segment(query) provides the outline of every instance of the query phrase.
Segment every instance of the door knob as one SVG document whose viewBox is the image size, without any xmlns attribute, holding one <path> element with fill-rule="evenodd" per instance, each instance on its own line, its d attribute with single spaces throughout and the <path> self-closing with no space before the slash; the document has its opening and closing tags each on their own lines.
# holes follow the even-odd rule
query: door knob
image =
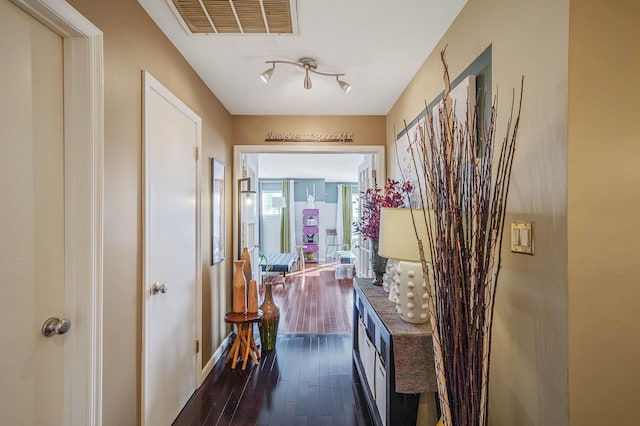
<svg viewBox="0 0 640 426">
<path fill-rule="evenodd" d="M 50 337 L 57 334 L 65 334 L 70 328 L 71 324 L 68 319 L 60 319 L 56 317 L 51 317 L 45 321 L 42 327 L 42 334 L 47 337 Z"/>
<path fill-rule="evenodd" d="M 152 295 L 155 295 L 159 293 L 166 293 L 168 289 L 168 287 L 166 283 L 161 283 L 157 282 L 152 285 L 151 290 Z"/>
</svg>

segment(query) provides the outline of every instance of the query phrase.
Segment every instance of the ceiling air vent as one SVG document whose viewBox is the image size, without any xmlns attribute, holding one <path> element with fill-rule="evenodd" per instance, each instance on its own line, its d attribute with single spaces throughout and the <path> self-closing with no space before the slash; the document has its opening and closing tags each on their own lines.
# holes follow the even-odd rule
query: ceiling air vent
<svg viewBox="0 0 640 426">
<path fill-rule="evenodd" d="M 185 29 L 189 34 L 297 34 L 296 9 L 296 0 L 167 0 Z"/>
</svg>

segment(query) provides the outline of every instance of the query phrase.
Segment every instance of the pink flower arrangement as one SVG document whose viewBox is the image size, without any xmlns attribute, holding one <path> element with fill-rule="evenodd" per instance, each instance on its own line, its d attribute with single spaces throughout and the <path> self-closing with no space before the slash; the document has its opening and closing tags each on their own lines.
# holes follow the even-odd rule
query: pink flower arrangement
<svg viewBox="0 0 640 426">
<path fill-rule="evenodd" d="M 355 231 L 363 236 L 363 240 L 379 238 L 380 212 L 381 207 L 394 207 L 396 208 L 408 206 L 409 194 L 413 191 L 413 187 L 410 181 L 400 182 L 389 178 L 383 192 L 377 185 L 360 193 L 360 217 L 358 221 L 354 223 Z"/>
</svg>

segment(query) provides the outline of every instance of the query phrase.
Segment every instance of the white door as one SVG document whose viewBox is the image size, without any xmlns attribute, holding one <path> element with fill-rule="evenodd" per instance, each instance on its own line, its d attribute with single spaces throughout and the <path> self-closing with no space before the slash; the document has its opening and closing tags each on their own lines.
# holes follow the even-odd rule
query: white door
<svg viewBox="0 0 640 426">
<path fill-rule="evenodd" d="M 199 152 L 201 140 L 201 123 L 199 117 L 189 109 L 149 74 L 145 72 L 145 196 L 146 200 L 145 223 L 145 263 L 143 280 L 145 313 L 144 382 L 143 397 L 144 401 L 143 424 L 148 425 L 168 425 L 173 421 L 196 389 L 197 363 L 196 347 L 197 331 L 197 291 L 200 277 L 199 220 Z"/>
<path fill-rule="evenodd" d="M 65 256 L 63 96 L 63 43 L 61 38 L 12 4 L 0 0 L 0 50 L 2 57 L 0 68 L 0 173 L 1 178 L 0 195 L 0 309 L 3 319 L 0 335 L 0 425 L 58 425 L 63 423 L 64 350 L 68 335 L 43 336 L 40 329 L 47 317 L 65 318 L 64 268 Z"/>
<path fill-rule="evenodd" d="M 371 244 L 370 240 L 364 241 L 361 235 L 357 235 L 357 241 L 354 245 L 357 259 L 357 276 L 362 277 L 373 277 L 372 265 L 370 260 L 371 252 Z M 359 193 L 376 186 L 376 163 L 374 154 L 365 154 L 363 163 L 358 166 L 358 187 Z"/>
<path fill-rule="evenodd" d="M 102 64 L 102 32 L 64 2 L 45 0 L 21 0 L 18 7 L 5 0 L 0 0 L 0 170 L 0 309 L 4 324 L 0 329 L 0 425 L 75 425 L 100 424 L 101 403 L 102 269 Z M 43 325 L 50 316 L 70 320 L 71 328 L 51 328 L 51 337 L 42 335 Z"/>
</svg>

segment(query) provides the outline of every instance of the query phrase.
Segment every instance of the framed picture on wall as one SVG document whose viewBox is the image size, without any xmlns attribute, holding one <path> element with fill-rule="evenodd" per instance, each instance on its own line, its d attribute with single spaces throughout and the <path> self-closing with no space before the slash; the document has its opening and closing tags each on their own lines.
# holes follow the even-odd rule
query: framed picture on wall
<svg viewBox="0 0 640 426">
<path fill-rule="evenodd" d="M 212 179 L 211 208 L 211 249 L 212 257 L 211 264 L 214 265 L 225 259 L 225 211 L 224 207 L 225 195 L 225 164 L 215 158 L 211 158 L 211 175 Z"/>
</svg>

